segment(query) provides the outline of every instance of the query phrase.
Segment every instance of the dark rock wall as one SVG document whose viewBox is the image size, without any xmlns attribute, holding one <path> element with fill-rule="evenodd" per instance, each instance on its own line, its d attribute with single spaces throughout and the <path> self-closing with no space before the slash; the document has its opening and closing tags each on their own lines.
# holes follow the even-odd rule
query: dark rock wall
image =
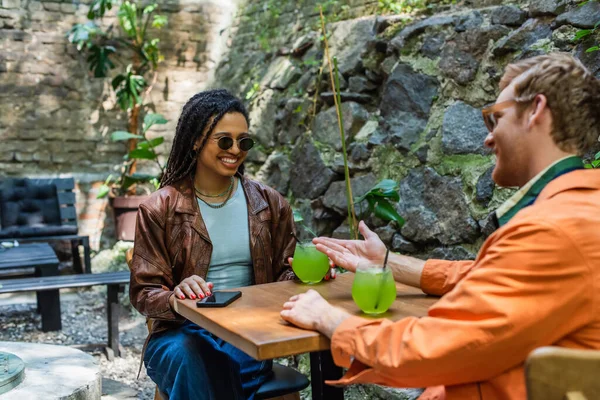
<svg viewBox="0 0 600 400">
<path fill-rule="evenodd" d="M 600 52 L 584 53 L 594 39 L 579 43 L 572 40 L 579 28 L 592 28 L 600 19 L 600 4 L 591 1 L 582 7 L 563 0 L 499 2 L 498 1 L 467 1 L 458 6 L 439 6 L 428 12 L 417 13 L 409 20 L 395 16 L 375 16 L 375 2 L 350 2 L 344 12 L 334 11 L 327 14 L 331 55 L 338 57 L 343 115 L 354 195 L 359 197 L 383 177 L 399 181 L 401 199 L 396 209 L 407 221 L 402 229 L 372 217 L 367 220 L 393 250 L 416 255 L 459 259 L 473 257 L 490 230 L 488 215 L 513 192 L 495 186 L 491 178 L 495 158 L 482 145 L 487 132 L 479 111 L 484 105 L 494 102 L 498 92 L 497 85 L 505 66 L 512 61 L 553 51 L 566 51 L 578 56 L 596 75 L 600 76 Z M 249 171 L 287 196 L 319 234 L 343 236 L 349 231 L 344 221 L 347 214 L 340 138 L 327 67 L 323 71 L 323 46 L 315 9 L 307 6 L 293 8 L 290 2 L 282 1 L 275 11 L 273 2 L 251 1 L 242 7 L 230 40 L 228 53 L 217 71 L 214 85 L 227 87 L 248 100 L 251 108 L 252 126 L 261 144 L 250 157 Z M 278 24 L 266 23 L 271 12 L 278 15 Z"/>
</svg>

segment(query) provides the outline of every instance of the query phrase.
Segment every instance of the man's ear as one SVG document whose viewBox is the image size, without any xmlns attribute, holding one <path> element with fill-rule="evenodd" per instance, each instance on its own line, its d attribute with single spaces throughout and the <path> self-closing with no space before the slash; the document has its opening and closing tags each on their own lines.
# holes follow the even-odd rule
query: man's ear
<svg viewBox="0 0 600 400">
<path fill-rule="evenodd" d="M 530 129 L 533 125 L 542 123 L 544 117 L 549 110 L 547 104 L 547 100 L 546 96 L 542 94 L 537 94 L 533 100 L 531 108 L 529 115 L 529 120 L 528 124 Z"/>
</svg>

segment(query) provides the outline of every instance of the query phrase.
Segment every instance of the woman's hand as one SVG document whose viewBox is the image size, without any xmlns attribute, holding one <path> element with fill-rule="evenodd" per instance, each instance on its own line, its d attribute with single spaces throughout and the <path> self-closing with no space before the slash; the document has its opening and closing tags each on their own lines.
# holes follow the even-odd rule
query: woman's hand
<svg viewBox="0 0 600 400">
<path fill-rule="evenodd" d="M 370 230 L 362 220 L 359 224 L 359 231 L 366 240 L 344 240 L 321 237 L 313 239 L 313 243 L 315 243 L 318 250 L 324 253 L 337 265 L 354 273 L 359 262 L 363 261 L 382 264 L 386 253 L 386 247 L 377 234 Z"/>
<path fill-rule="evenodd" d="M 174 296 L 178 299 L 185 299 L 186 297 L 194 300 L 197 298 L 202 299 L 207 296 L 211 296 L 213 285 L 211 282 L 207 282 L 203 279 L 197 275 L 193 275 L 182 280 L 175 288 L 174 291 Z"/>
<path fill-rule="evenodd" d="M 331 259 L 329 259 L 330 268 L 328 272 L 325 276 L 324 278 L 325 280 L 334 279 L 336 278 L 336 270 L 337 272 L 335 265 Z M 291 268 L 292 266 L 293 258 L 289 256 L 288 261 L 288 262 Z"/>
</svg>

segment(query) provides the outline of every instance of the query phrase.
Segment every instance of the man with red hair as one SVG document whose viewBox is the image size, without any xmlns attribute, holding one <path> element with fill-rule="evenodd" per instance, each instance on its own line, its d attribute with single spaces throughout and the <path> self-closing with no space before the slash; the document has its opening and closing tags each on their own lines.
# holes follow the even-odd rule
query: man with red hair
<svg viewBox="0 0 600 400">
<path fill-rule="evenodd" d="M 359 318 L 332 306 L 314 291 L 292 297 L 285 305 L 281 315 L 286 321 L 307 329 L 316 329 L 331 338 L 331 348 L 335 364 L 350 368 L 338 384 L 369 383 L 400 387 L 427 387 L 420 399 L 470 400 L 475 399 L 526 399 L 523 364 L 532 349 L 549 345 L 585 349 L 600 349 L 600 172 L 585 169 L 580 156 L 596 143 L 600 134 L 600 84 L 580 62 L 568 54 L 554 53 L 509 64 L 500 83 L 501 92 L 495 104 L 482 112 L 489 131 L 484 143 L 496 154 L 496 165 L 492 176 L 497 185 L 521 188 L 495 212 L 498 228 L 485 242 L 474 261 L 421 260 L 397 254 L 390 254 L 388 264 L 398 282 L 420 287 L 425 293 L 443 296 L 423 318 L 409 317 L 396 322 Z M 320 238 L 314 240 L 318 248 L 340 266 L 353 272 L 360 261 L 382 264 L 387 250 L 381 240 L 361 222 L 359 228 L 365 240 L 355 241 Z"/>
</svg>

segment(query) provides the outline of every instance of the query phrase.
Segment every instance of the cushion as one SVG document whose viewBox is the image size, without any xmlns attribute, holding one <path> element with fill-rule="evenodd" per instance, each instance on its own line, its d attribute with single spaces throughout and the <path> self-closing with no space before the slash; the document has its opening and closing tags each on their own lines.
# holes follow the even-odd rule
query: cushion
<svg viewBox="0 0 600 400">
<path fill-rule="evenodd" d="M 271 376 L 264 384 L 260 386 L 255 395 L 256 400 L 267 399 L 297 392 L 305 388 L 309 385 L 309 381 L 306 376 L 290 367 L 284 366 L 274 362 Z"/>
<path fill-rule="evenodd" d="M 27 179 L 10 179 L 4 181 L 0 189 L 0 238 L 12 238 L 56 235 L 76 233 L 77 229 L 75 226 L 62 226 L 56 186 L 52 184 L 35 184 Z"/>
</svg>

